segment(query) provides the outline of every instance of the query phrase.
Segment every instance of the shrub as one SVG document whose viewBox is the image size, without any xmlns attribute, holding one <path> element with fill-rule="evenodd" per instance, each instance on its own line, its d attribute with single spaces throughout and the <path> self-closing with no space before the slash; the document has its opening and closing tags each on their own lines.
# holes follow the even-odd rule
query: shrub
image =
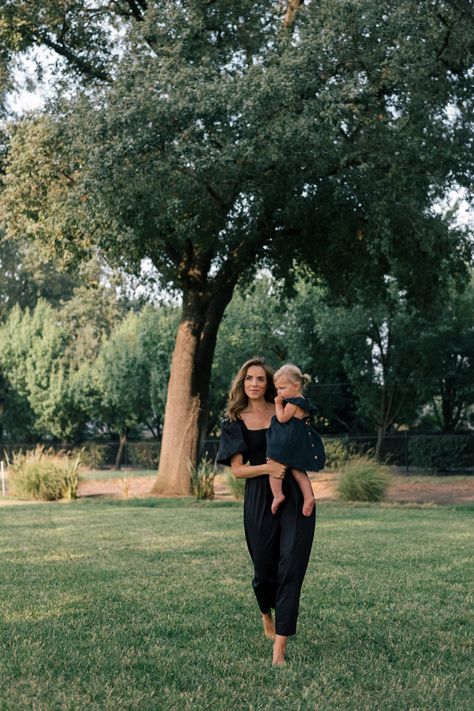
<svg viewBox="0 0 474 711">
<path fill-rule="evenodd" d="M 214 480 L 216 473 L 214 466 L 214 462 L 210 459 L 205 457 L 201 460 L 199 464 L 195 465 L 189 462 L 188 466 L 190 471 L 193 492 L 197 499 L 214 499 Z"/>
<path fill-rule="evenodd" d="M 344 466 L 338 485 L 338 491 L 341 498 L 347 501 L 379 501 L 383 499 L 389 486 L 389 477 L 387 473 L 386 467 L 377 463 L 376 461 L 365 456 L 361 456 L 353 459 Z"/>
<path fill-rule="evenodd" d="M 334 438 L 325 438 L 324 443 L 326 459 L 325 469 L 334 469 L 339 470 L 354 456 L 355 448 L 353 444 L 347 440 Z"/>
<path fill-rule="evenodd" d="M 73 451 L 74 456 L 80 455 L 81 464 L 92 469 L 97 469 L 105 466 L 114 461 L 112 449 L 111 445 L 104 444 L 100 444 L 93 442 L 88 442 L 81 450 L 75 449 Z"/>
<path fill-rule="evenodd" d="M 408 441 L 410 464 L 434 470 L 438 472 L 472 466 L 474 459 L 474 435 L 461 435 L 418 435 L 410 437 Z"/>
<path fill-rule="evenodd" d="M 46 500 L 69 499 L 76 498 L 79 479 L 80 456 L 57 455 L 45 452 L 44 447 L 38 446 L 34 451 L 25 453 L 19 452 L 13 454 L 12 461 L 7 460 L 9 475 L 9 490 L 16 497 Z"/>
<path fill-rule="evenodd" d="M 155 441 L 151 441 L 149 442 L 133 442 L 128 444 L 128 461 L 129 465 L 148 469 L 155 469 L 158 465 L 160 453 L 160 443 Z"/>
<path fill-rule="evenodd" d="M 244 498 L 245 484 L 246 479 L 236 478 L 229 469 L 227 472 L 227 483 L 232 494 L 235 499 L 240 500 Z"/>
</svg>

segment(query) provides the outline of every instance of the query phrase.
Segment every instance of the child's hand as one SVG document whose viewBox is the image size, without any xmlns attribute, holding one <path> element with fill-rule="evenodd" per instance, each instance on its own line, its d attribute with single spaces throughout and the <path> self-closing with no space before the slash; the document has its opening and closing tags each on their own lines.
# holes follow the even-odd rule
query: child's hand
<svg viewBox="0 0 474 711">
<path fill-rule="evenodd" d="M 283 398 L 281 395 L 277 395 L 274 399 L 275 405 L 283 405 Z"/>
</svg>

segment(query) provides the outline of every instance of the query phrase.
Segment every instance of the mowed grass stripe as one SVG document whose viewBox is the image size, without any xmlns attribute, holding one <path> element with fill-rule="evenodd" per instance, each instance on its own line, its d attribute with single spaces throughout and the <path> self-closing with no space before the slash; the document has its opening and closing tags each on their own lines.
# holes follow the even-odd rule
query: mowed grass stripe
<svg viewBox="0 0 474 711">
<path fill-rule="evenodd" d="M 241 504 L 133 500 L 122 502 L 81 502 L 4 508 L 0 511 L 1 603 L 2 607 L 0 709 L 408 709 L 467 709 L 472 707 L 471 672 L 472 607 L 471 590 L 472 511 L 469 507 L 421 508 L 326 504 L 319 507 L 315 544 L 302 595 L 299 631 L 289 647 L 289 665 L 283 670 L 271 668 L 271 643 L 261 635 L 259 615 L 250 585 L 251 567 L 243 539 Z"/>
</svg>

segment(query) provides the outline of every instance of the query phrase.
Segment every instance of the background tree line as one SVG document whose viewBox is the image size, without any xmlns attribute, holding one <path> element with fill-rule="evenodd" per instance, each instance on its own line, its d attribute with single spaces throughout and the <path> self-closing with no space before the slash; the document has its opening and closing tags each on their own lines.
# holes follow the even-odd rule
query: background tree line
<svg viewBox="0 0 474 711">
<path fill-rule="evenodd" d="M 461 431 L 474 423 L 474 281 L 461 293 L 453 289 L 441 310 L 430 316 L 411 308 L 394 283 L 388 300 L 365 307 L 334 304 L 324 286 L 300 276 L 290 294 L 271 274 L 261 273 L 246 288 L 238 290 L 226 312 L 217 341 L 211 383 L 208 437 L 217 433 L 232 375 L 250 355 L 261 354 L 276 368 L 285 361 L 294 361 L 314 377 L 308 394 L 319 407 L 318 426 L 325 433 L 377 433 L 379 449 L 384 435 L 405 427 L 447 432 Z M 0 261 L 3 271 L 4 308 L 0 330 L 0 364 L 2 376 L 1 424 L 3 440 L 26 442 L 49 438 L 72 443 L 96 436 L 119 439 L 118 461 L 128 436 L 161 438 L 171 358 L 180 310 L 179 304 L 145 304 L 127 294 L 121 279 L 94 259 L 84 264 L 76 277 L 68 276 L 39 260 L 35 245 L 22 243 L 12 272 L 7 264 L 13 245 L 5 242 L 0 251 Z M 18 290 L 22 282 L 29 287 Z"/>
</svg>

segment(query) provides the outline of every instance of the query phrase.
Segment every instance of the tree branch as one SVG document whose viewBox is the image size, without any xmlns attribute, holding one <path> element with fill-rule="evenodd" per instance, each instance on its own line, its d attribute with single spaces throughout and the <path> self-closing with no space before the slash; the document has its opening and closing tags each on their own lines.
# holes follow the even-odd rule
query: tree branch
<svg viewBox="0 0 474 711">
<path fill-rule="evenodd" d="M 289 0 L 286 11 L 283 21 L 283 25 L 286 29 L 290 29 L 294 24 L 297 12 L 303 4 L 304 0 Z"/>
<path fill-rule="evenodd" d="M 225 202 L 215 191 L 210 185 L 206 185 L 206 189 L 209 194 L 219 206 L 222 210 L 223 212 L 227 212 L 228 208 L 229 210 L 230 205 Z"/>
<path fill-rule="evenodd" d="M 147 8 L 147 4 L 146 0 L 127 0 L 127 3 L 130 8 L 132 16 L 138 21 L 143 21 L 143 14 Z"/>
<path fill-rule="evenodd" d="M 110 82 L 111 76 L 104 70 L 102 70 L 73 53 L 72 51 L 63 45 L 53 40 L 46 35 L 40 33 L 36 35 L 37 41 L 45 45 L 57 53 L 65 58 L 77 67 L 81 72 L 90 77 L 98 80 Z"/>
<path fill-rule="evenodd" d="M 168 240 L 164 240 L 164 244 L 166 253 L 170 260 L 178 267 L 181 261 L 181 257 L 177 250 L 174 247 Z"/>
</svg>

